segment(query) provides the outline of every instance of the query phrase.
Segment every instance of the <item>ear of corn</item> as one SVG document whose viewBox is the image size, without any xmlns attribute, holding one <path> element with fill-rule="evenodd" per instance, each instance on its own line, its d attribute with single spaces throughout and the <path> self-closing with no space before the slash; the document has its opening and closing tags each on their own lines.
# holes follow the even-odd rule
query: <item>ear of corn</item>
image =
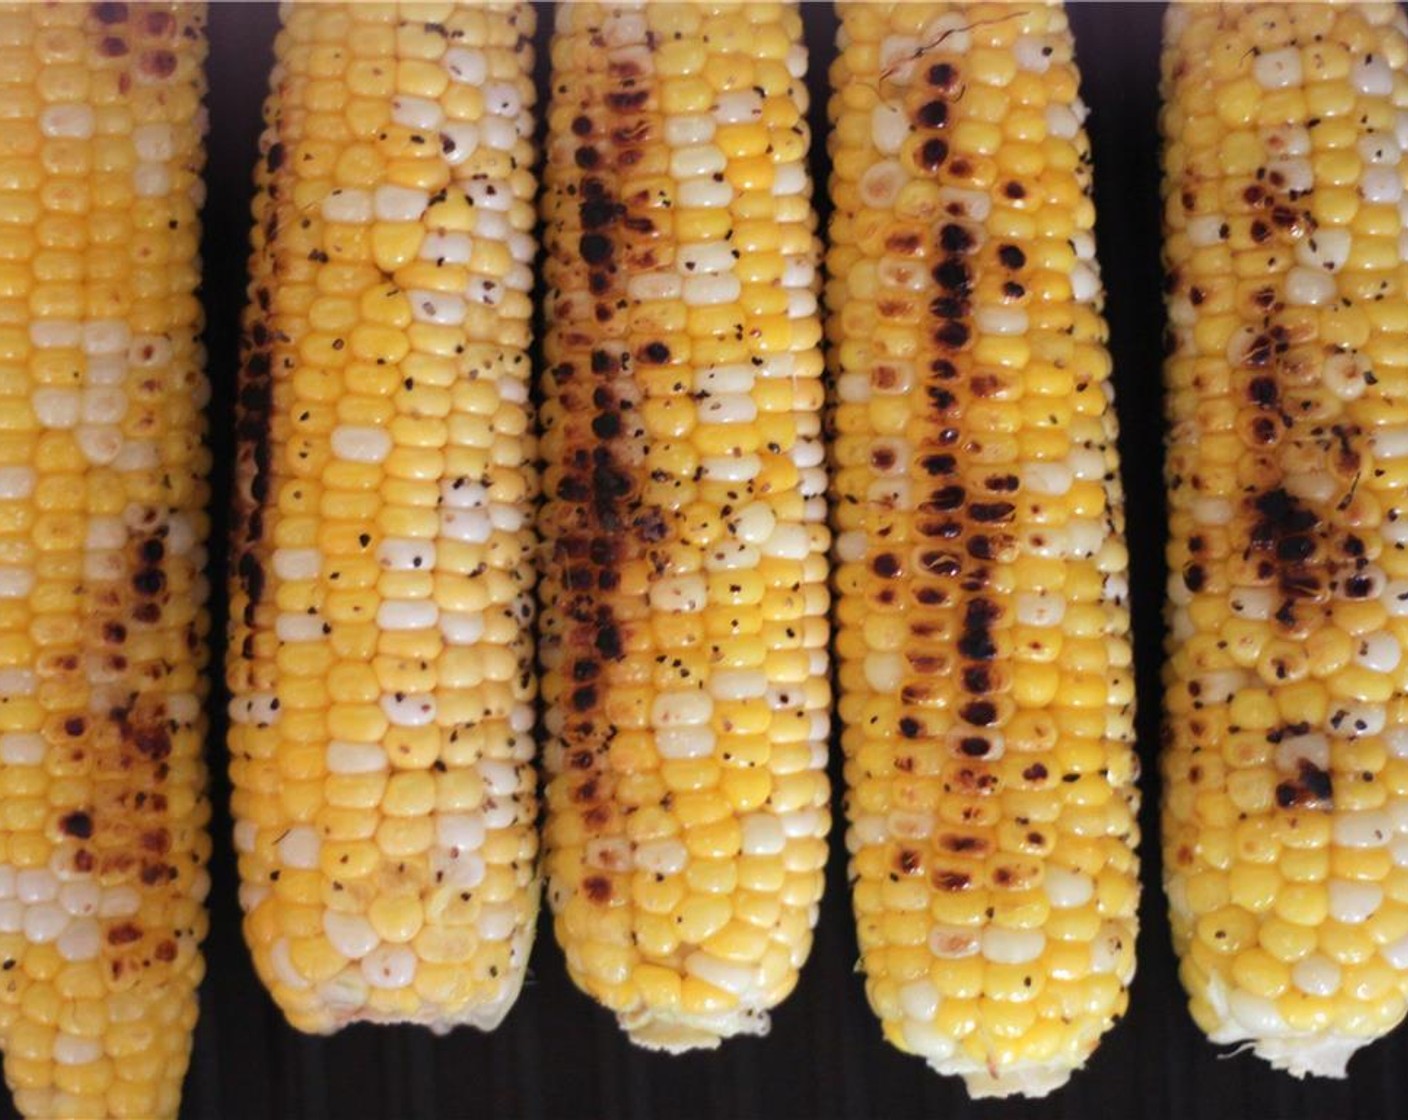
<svg viewBox="0 0 1408 1120">
<path fill-rule="evenodd" d="M 1124 1009 L 1134 965 L 1137 825 L 1126 571 L 1102 296 L 1094 253 L 1088 150 L 1066 17 L 1059 5 L 841 4 L 840 52 L 832 71 L 832 219 L 827 299 L 835 381 L 833 455 L 839 674 L 854 901 L 868 995 L 890 1042 L 965 1080 L 971 1095 L 1043 1094 L 1065 1082 Z"/>
<path fill-rule="evenodd" d="M 557 9 L 545 199 L 548 329 L 543 390 L 546 556 L 541 654 L 549 713 L 547 871 L 557 933 L 576 983 L 615 1013 L 637 1044 L 670 1050 L 716 1045 L 722 1037 L 766 1030 L 769 1010 L 790 992 L 808 952 L 821 889 L 828 828 L 825 479 L 820 438 L 821 368 L 814 276 L 818 253 L 806 166 L 805 61 L 798 10 L 779 4 L 582 4 Z"/>
<path fill-rule="evenodd" d="M 537 906 L 531 643 L 533 456 L 528 393 L 533 197 L 531 8 L 524 4 L 420 5 L 307 4 L 285 8 L 259 169 L 247 345 L 240 391 L 238 496 L 229 662 L 233 799 L 246 935 L 260 976 L 295 1027 L 324 1033 L 356 1019 L 491 1028 L 508 1012 L 523 980 Z"/>
<path fill-rule="evenodd" d="M 202 409 L 206 398 L 198 300 L 205 39 L 203 4 L 0 5 L 0 447 L 0 1045 L 15 1106 L 25 1117 L 175 1117 L 196 1018 L 209 848 L 203 763 L 207 498 Z"/>
<path fill-rule="evenodd" d="M 1165 208 L 1171 355 L 1167 363 L 1169 542 L 1167 709 L 1163 809 L 1166 882 L 1181 970 L 1195 1019 L 1215 1043 L 1250 1042 L 1259 1055 L 1294 1074 L 1343 1076 L 1349 1055 L 1402 1020 L 1408 988 L 1408 706 L 1405 702 L 1408 583 L 1408 428 L 1402 402 L 1408 383 L 1408 198 L 1404 197 L 1408 124 L 1408 26 L 1397 4 L 1277 5 L 1178 6 L 1169 13 L 1164 64 Z"/>
</svg>

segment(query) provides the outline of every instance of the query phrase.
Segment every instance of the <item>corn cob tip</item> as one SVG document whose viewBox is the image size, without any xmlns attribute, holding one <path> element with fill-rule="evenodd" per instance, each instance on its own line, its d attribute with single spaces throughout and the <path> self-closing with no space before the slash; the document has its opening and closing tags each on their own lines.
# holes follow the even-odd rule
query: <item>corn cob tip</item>
<svg viewBox="0 0 1408 1120">
<path fill-rule="evenodd" d="M 498 1028 L 516 1004 L 526 979 L 527 971 L 526 967 L 512 970 L 496 997 L 490 1001 L 467 1006 L 455 1020 L 430 1023 L 430 1032 L 440 1038 L 460 1027 L 470 1027 L 488 1033 Z M 539 915 L 540 893 L 536 887 L 531 892 L 530 909 L 521 926 L 515 933 L 512 940 L 511 959 L 527 962 L 531 954 Z"/>
<path fill-rule="evenodd" d="M 1008 1068 L 995 1073 L 989 1070 L 967 1074 L 964 1080 L 969 1097 L 975 1099 L 1020 1096 L 1031 1098 L 1043 1097 L 1066 1085 L 1074 1071 L 1068 1064 L 1049 1064 L 1045 1065 Z M 938 1072 L 949 1073 L 952 1068 L 946 1063 L 931 1063 Z"/>
<path fill-rule="evenodd" d="M 1308 1076 L 1337 1079 L 1347 1078 L 1347 1065 L 1354 1053 L 1373 1039 L 1334 1032 L 1270 1037 L 1248 1038 L 1245 1025 L 1239 1024 L 1239 1017 L 1245 1015 L 1248 993 L 1238 991 L 1214 976 L 1208 984 L 1206 996 L 1216 1026 L 1207 1033 L 1213 1044 L 1235 1046 L 1228 1056 L 1235 1056 L 1248 1050 L 1277 1069 L 1301 1080 Z M 1234 1008 L 1235 1001 L 1243 1001 L 1241 1006 Z"/>
<path fill-rule="evenodd" d="M 1338 1079 L 1347 1078 L 1347 1062 L 1368 1039 L 1344 1036 L 1322 1036 L 1318 1037 L 1263 1039 L 1251 1045 L 1252 1052 L 1275 1068 L 1300 1080 L 1308 1076 Z"/>
<path fill-rule="evenodd" d="M 661 1015 L 650 1009 L 633 1015 L 625 1014 L 619 1016 L 620 1025 L 635 1045 L 647 1050 L 671 1054 L 680 1054 L 691 1051 L 717 1049 L 724 1038 L 740 1036 L 764 1037 L 770 1030 L 770 1016 L 761 1012 L 735 1011 L 719 1015 L 680 1017 Z"/>
</svg>

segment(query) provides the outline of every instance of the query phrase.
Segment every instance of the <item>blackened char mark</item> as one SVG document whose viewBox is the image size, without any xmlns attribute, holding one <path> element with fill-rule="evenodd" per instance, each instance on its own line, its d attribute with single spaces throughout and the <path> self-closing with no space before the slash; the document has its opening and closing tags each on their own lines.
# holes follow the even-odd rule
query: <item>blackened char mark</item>
<svg viewBox="0 0 1408 1120">
<path fill-rule="evenodd" d="M 266 574 L 256 552 L 264 537 L 266 504 L 271 496 L 272 445 L 270 437 L 273 407 L 273 373 L 278 332 L 273 323 L 273 299 L 269 283 L 258 283 L 252 293 L 252 302 L 247 310 L 242 345 L 243 354 L 238 376 L 235 415 L 236 488 L 229 534 L 233 573 L 247 599 L 241 622 L 251 627 L 266 587 Z M 280 186 L 289 173 L 287 152 L 283 142 L 276 140 L 265 155 L 264 201 L 273 223 Z M 274 241 L 271 237 L 262 251 L 266 277 L 275 275 Z M 275 136 L 282 134 L 277 118 L 271 127 Z"/>
<path fill-rule="evenodd" d="M 247 598 L 243 622 L 253 626 L 255 613 L 264 592 L 265 574 L 254 550 L 263 538 L 264 519 L 263 508 L 269 497 L 272 454 L 270 435 L 272 416 L 272 334 L 263 323 L 257 323 L 246 334 L 246 344 L 251 348 L 242 366 L 236 406 L 236 432 L 237 477 L 246 483 L 237 488 L 234 516 L 231 531 L 231 547 L 235 557 L 235 574 Z"/>
<path fill-rule="evenodd" d="M 1248 558 L 1259 554 L 1264 558 L 1257 567 L 1268 574 L 1274 572 L 1283 599 L 1274 617 L 1285 627 L 1294 628 L 1297 622 L 1296 603 L 1319 596 L 1323 587 L 1322 579 L 1314 560 L 1322 524 L 1320 517 L 1283 488 L 1277 487 L 1261 494 L 1251 501 L 1256 517 L 1251 529 Z"/>
<path fill-rule="evenodd" d="M 999 654 L 992 630 L 1002 611 L 984 592 L 989 582 L 987 563 L 999 552 L 1000 528 L 1012 520 L 1016 506 L 1008 500 L 987 500 L 972 480 L 963 480 L 966 464 L 960 451 L 975 442 L 966 427 L 965 402 L 992 394 L 995 386 L 973 370 L 967 354 L 973 335 L 971 297 L 978 240 L 956 212 L 930 229 L 930 250 L 939 258 L 931 273 L 942 291 L 928 302 L 920 335 L 932 341 L 921 399 L 925 417 L 936 428 L 919 459 L 920 470 L 936 483 L 921 497 L 915 529 L 927 546 L 918 553 L 911 595 L 920 606 L 951 605 L 961 611 L 962 627 L 958 635 L 931 636 L 920 619 L 910 625 L 921 658 L 955 654 L 967 664 L 954 665 L 966 697 L 959 714 L 975 728 L 987 727 L 998 719 L 998 709 L 986 696 L 997 682 L 990 665 Z M 921 107 L 920 124 L 936 129 L 945 127 L 950 116 L 944 99 L 935 100 Z M 935 171 L 949 156 L 943 141 L 932 137 L 921 150 L 920 162 Z M 975 733 L 960 743 L 960 754 L 975 761 L 986 759 L 991 745 L 986 737 Z M 946 63 L 931 70 L 931 83 L 946 93 L 956 85 L 956 72 Z M 919 723 L 907 717 L 899 722 L 902 736 L 907 723 Z M 913 690 L 908 686 L 900 692 L 902 701 Z M 954 884 L 941 884 L 941 889 L 955 889 Z M 942 647 L 952 641 L 953 652 Z"/>
<path fill-rule="evenodd" d="M 964 610 L 963 632 L 958 641 L 959 652 L 966 658 L 976 661 L 991 661 L 997 656 L 997 648 L 991 633 L 991 627 L 1000 615 L 1000 610 L 993 601 L 979 597 L 974 597 L 968 600 Z"/>
<path fill-rule="evenodd" d="M 1333 795 L 1331 775 L 1303 757 L 1298 762 L 1298 771 L 1296 777 L 1282 782 L 1276 787 L 1276 803 L 1283 808 L 1307 808 L 1328 809 L 1332 807 Z"/>
<path fill-rule="evenodd" d="M 644 500 L 642 485 L 634 371 L 638 363 L 665 364 L 671 356 L 662 339 L 644 339 L 630 353 L 607 346 L 591 347 L 570 365 L 570 378 L 591 387 L 586 396 L 562 400 L 577 436 L 555 496 L 571 510 L 564 522 L 573 528 L 556 541 L 551 564 L 561 577 L 561 610 L 572 623 L 566 642 L 573 661 L 573 685 L 564 696 L 572 717 L 567 729 L 581 750 L 586 741 L 607 731 L 601 713 L 605 700 L 604 665 L 625 658 L 628 636 L 613 607 L 627 565 L 670 538 L 670 523 L 663 509 Z M 629 254 L 635 240 L 654 236 L 653 199 L 647 191 L 624 198 L 618 188 L 660 126 L 648 111 L 652 92 L 633 67 L 611 70 L 611 85 L 594 107 L 600 123 L 593 125 L 593 110 L 585 107 L 572 129 L 580 141 L 572 160 L 582 174 L 575 194 L 581 234 L 574 245 L 587 271 L 587 285 L 596 301 L 596 327 L 588 338 L 625 339 L 617 321 L 629 313 L 625 284 L 635 260 Z M 595 794 L 607 791 L 585 784 L 578 792 Z M 580 409 L 586 411 L 585 424 L 569 414 Z"/>
</svg>

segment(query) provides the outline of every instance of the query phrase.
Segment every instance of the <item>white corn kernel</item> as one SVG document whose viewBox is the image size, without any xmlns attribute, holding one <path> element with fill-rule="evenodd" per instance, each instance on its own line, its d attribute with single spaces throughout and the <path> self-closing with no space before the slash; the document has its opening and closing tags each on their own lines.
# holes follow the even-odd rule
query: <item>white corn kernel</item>
<svg viewBox="0 0 1408 1120">
<path fill-rule="evenodd" d="M 1359 182 L 1359 193 L 1367 202 L 1380 204 L 1397 203 L 1404 193 L 1401 175 L 1397 167 L 1371 165 L 1362 172 Z"/>
<path fill-rule="evenodd" d="M 22 599 L 28 597 L 36 582 L 36 573 L 32 567 L 0 567 L 0 599 Z"/>
<path fill-rule="evenodd" d="M 1377 911 L 1383 900 L 1383 890 L 1378 884 L 1332 878 L 1328 883 L 1329 913 L 1334 920 L 1347 924 L 1357 924 L 1365 921 Z"/>
<path fill-rule="evenodd" d="M 1295 46 L 1281 49 L 1259 53 L 1254 57 L 1252 68 L 1253 76 L 1259 85 L 1266 89 L 1277 90 L 1299 85 L 1302 79 L 1302 71 L 1300 51 Z"/>
<path fill-rule="evenodd" d="M 674 839 L 663 839 L 639 843 L 636 847 L 633 856 L 634 865 L 641 870 L 658 875 L 669 875 L 681 873 L 688 864 L 688 851 L 683 843 Z"/>
<path fill-rule="evenodd" d="M 382 429 L 363 426 L 341 425 L 333 429 L 330 438 L 330 444 L 333 454 L 341 459 L 352 462 L 373 464 L 383 462 L 394 448 L 390 434 Z"/>
<path fill-rule="evenodd" d="M 677 114 L 666 117 L 663 132 L 664 140 L 669 147 L 679 149 L 705 144 L 714 137 L 716 129 L 715 118 L 705 114 Z"/>
<path fill-rule="evenodd" d="M 930 1022 L 937 1013 L 940 1001 L 940 994 L 933 982 L 924 977 L 907 983 L 899 990 L 898 997 L 901 1011 L 910 1020 L 926 1023 Z"/>
<path fill-rule="evenodd" d="M 325 197 L 321 205 L 321 213 L 324 220 L 331 223 L 350 224 L 369 224 L 374 216 L 372 196 L 366 191 L 348 188 L 340 188 L 332 191 Z"/>
<path fill-rule="evenodd" d="M 1326 304 L 1334 300 L 1337 294 L 1337 286 L 1335 280 L 1323 270 L 1300 267 L 1295 267 L 1287 275 L 1284 287 L 1285 299 L 1288 304 L 1294 306 L 1318 306 Z"/>
<path fill-rule="evenodd" d="M 414 538 L 385 538 L 377 547 L 377 558 L 381 567 L 390 571 L 431 571 L 436 567 L 437 551 L 434 541 Z"/>
<path fill-rule="evenodd" d="M 56 949 L 65 960 L 73 962 L 93 960 L 99 956 L 102 946 L 102 930 L 100 924 L 92 918 L 86 916 L 71 921 L 57 938 Z"/>
<path fill-rule="evenodd" d="M 61 103 L 48 106 L 39 114 L 39 130 L 44 137 L 53 139 L 66 138 L 85 140 L 93 137 L 96 121 L 94 109 L 89 105 L 78 103 Z"/>
<path fill-rule="evenodd" d="M 1053 864 L 1047 864 L 1043 880 L 1043 887 L 1052 907 L 1058 909 L 1070 909 L 1085 905 L 1094 896 L 1094 882 L 1089 875 Z"/>
<path fill-rule="evenodd" d="M 58 429 L 67 429 L 75 427 L 80 422 L 81 412 L 81 397 L 79 391 L 68 389 L 38 388 L 31 394 L 30 405 L 36 418 L 43 427 Z"/>
<path fill-rule="evenodd" d="M 457 46 L 445 51 L 441 63 L 454 81 L 475 87 L 482 86 L 488 76 L 488 63 L 483 52 L 477 49 Z"/>
<path fill-rule="evenodd" d="M 103 1057 L 104 1049 L 100 1039 L 75 1035 L 60 1031 L 55 1037 L 53 1044 L 53 1053 L 55 1064 L 63 1066 L 76 1066 L 97 1062 Z"/>
<path fill-rule="evenodd" d="M 981 946 L 982 955 L 988 960 L 1000 964 L 1021 964 L 1034 960 L 1040 956 L 1045 947 L 1046 939 L 1044 934 L 1036 930 L 1020 930 L 989 926 L 982 933 Z"/>
<path fill-rule="evenodd" d="M 759 812 L 746 814 L 741 818 L 742 836 L 742 851 L 744 855 L 775 855 L 783 852 L 786 845 L 786 837 L 779 819 L 775 814 Z"/>
<path fill-rule="evenodd" d="M 1277 768 L 1284 773 L 1297 774 L 1303 762 L 1318 770 L 1329 771 L 1331 748 L 1329 738 L 1318 731 L 1305 734 L 1284 739 L 1278 744 L 1275 757 Z"/>
<path fill-rule="evenodd" d="M 1387 96 L 1393 92 L 1393 71 L 1383 53 L 1378 51 L 1357 59 L 1351 69 L 1350 76 L 1351 83 L 1358 93 L 1370 96 Z"/>
<path fill-rule="evenodd" d="M 700 950 L 692 953 L 684 959 L 684 969 L 687 974 L 741 998 L 753 994 L 761 985 L 757 966 L 731 963 Z"/>
<path fill-rule="evenodd" d="M 379 744 L 334 740 L 329 742 L 327 749 L 327 766 L 330 773 L 337 774 L 357 774 L 381 772 L 388 768 L 388 760 L 384 749 Z"/>
<path fill-rule="evenodd" d="M 421 727 L 430 725 L 435 721 L 437 709 L 434 695 L 427 693 L 396 693 L 381 696 L 380 707 L 390 723 L 398 727 Z"/>
<path fill-rule="evenodd" d="M 417 963 L 414 951 L 405 946 L 381 945 L 366 954 L 361 960 L 361 971 L 368 984 L 374 987 L 393 990 L 408 987 L 414 979 Z"/>
<path fill-rule="evenodd" d="M 321 553 L 315 549 L 297 549 L 281 548 L 274 551 L 272 559 L 272 566 L 274 573 L 279 579 L 288 581 L 314 579 L 319 575 L 321 568 Z"/>
<path fill-rule="evenodd" d="M 749 122 L 761 118 L 763 111 L 763 98 L 756 89 L 726 91 L 719 94 L 714 104 L 713 113 L 714 119 L 720 123 L 727 124 Z"/>
<path fill-rule="evenodd" d="M 444 125 L 440 132 L 441 151 L 446 162 L 453 167 L 463 163 L 472 157 L 480 145 L 481 135 L 480 129 L 474 122 L 454 121 Z"/>
<path fill-rule="evenodd" d="M 768 691 L 768 676 L 762 669 L 743 669 L 741 670 L 716 670 L 711 673 L 707 685 L 708 694 L 718 701 L 730 702 L 763 697 Z"/>
<path fill-rule="evenodd" d="M 741 296 L 742 289 L 741 282 L 738 277 L 730 274 L 689 276 L 684 279 L 682 289 L 682 299 L 687 307 L 717 306 L 736 302 Z"/>
<path fill-rule="evenodd" d="M 633 870 L 633 856 L 630 841 L 622 838 L 589 839 L 585 846 L 583 859 L 587 866 L 595 869 L 616 872 L 628 872 Z"/>
<path fill-rule="evenodd" d="M 276 843 L 279 859 L 288 867 L 305 870 L 316 870 L 319 865 L 321 846 L 321 838 L 316 830 L 310 826 L 300 825 L 289 829 Z"/>
<path fill-rule="evenodd" d="M 877 151 L 884 155 L 895 155 L 899 153 L 904 142 L 911 130 L 909 121 L 902 107 L 898 104 L 882 100 L 873 108 L 871 116 L 871 137 Z"/>
<path fill-rule="evenodd" d="M 323 931 L 328 941 L 337 952 L 351 960 L 360 960 L 380 944 L 380 939 L 370 922 L 362 914 L 324 910 L 322 918 Z"/>
<path fill-rule="evenodd" d="M 1235 1037 L 1274 1037 L 1284 1034 L 1288 1029 L 1273 1000 L 1252 994 L 1241 989 L 1235 989 L 1227 996 L 1228 1010 L 1245 1033 L 1239 1032 Z"/>
<path fill-rule="evenodd" d="M 425 191 L 386 184 L 376 188 L 372 197 L 373 212 L 378 219 L 386 221 L 416 221 L 423 215 L 429 204 L 429 196 Z"/>
<path fill-rule="evenodd" d="M 649 592 L 649 602 L 654 609 L 676 613 L 692 613 L 704 610 L 708 604 L 707 583 L 701 575 L 687 575 L 663 579 L 651 584 Z"/>
<path fill-rule="evenodd" d="M 733 200 L 734 194 L 733 187 L 727 180 L 717 181 L 710 177 L 687 179 L 680 183 L 677 194 L 678 206 L 685 208 L 715 209 L 727 207 Z"/>
<path fill-rule="evenodd" d="M 438 606 L 431 600 L 407 600 L 389 599 L 381 602 L 377 610 L 376 623 L 384 632 L 409 631 L 433 628 L 437 625 L 439 616 Z"/>
<path fill-rule="evenodd" d="M 58 941 L 73 919 L 56 903 L 46 902 L 27 906 L 24 912 L 22 927 L 25 937 L 34 944 L 46 944 Z"/>
<path fill-rule="evenodd" d="M 59 893 L 59 883 L 53 872 L 47 869 L 27 869 L 19 872 L 15 878 L 15 893 L 21 902 L 27 905 L 55 900 Z"/>
</svg>

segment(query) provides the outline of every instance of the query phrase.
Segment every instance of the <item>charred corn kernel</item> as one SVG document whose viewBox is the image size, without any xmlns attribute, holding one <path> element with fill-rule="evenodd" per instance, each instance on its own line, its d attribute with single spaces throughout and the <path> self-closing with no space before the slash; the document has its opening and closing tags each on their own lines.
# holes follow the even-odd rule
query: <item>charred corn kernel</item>
<svg viewBox="0 0 1408 1120">
<path fill-rule="evenodd" d="M 417 1022 L 442 1030 L 464 1023 L 491 1030 L 511 1008 L 523 980 L 537 909 L 531 624 L 536 480 L 528 387 L 533 194 L 531 6 L 494 3 L 419 9 L 342 4 L 287 8 L 277 43 L 279 65 L 261 149 L 238 429 L 238 499 L 229 655 L 233 800 L 246 936 L 262 979 L 295 1027 L 324 1034 L 355 1020 Z"/>
<path fill-rule="evenodd" d="M 824 498 L 815 218 L 806 202 L 804 53 L 799 12 L 789 5 L 660 4 L 641 7 L 592 3 L 560 7 L 552 51 L 555 99 L 549 114 L 546 220 L 549 321 L 543 394 L 546 559 L 541 653 L 550 738 L 546 868 L 558 935 L 576 983 L 617 1015 L 635 1043 L 673 1051 L 714 1045 L 730 1035 L 766 1032 L 769 1010 L 790 991 L 807 953 L 822 881 L 814 851 L 829 830 L 825 773 L 828 716 Z"/>
<path fill-rule="evenodd" d="M 868 995 L 888 1040 L 965 1079 L 971 1095 L 1046 1094 L 1078 1070 L 1127 1003 L 1138 892 L 1126 568 L 1100 283 L 1094 253 L 1087 144 L 1066 16 L 1060 6 L 933 4 L 842 4 L 839 58 L 832 67 L 832 240 L 827 297 L 833 363 L 832 452 L 841 696 L 854 897 Z"/>
<path fill-rule="evenodd" d="M 1408 432 L 1396 403 L 1408 385 L 1401 344 L 1408 250 L 1403 134 L 1408 127 L 1408 25 L 1397 5 L 1287 6 L 1187 4 L 1169 10 L 1164 59 L 1165 250 L 1173 349 L 1167 363 L 1169 559 L 1163 842 L 1174 938 L 1194 1016 L 1215 1043 L 1244 1044 L 1292 1075 L 1344 1076 L 1349 1056 L 1401 1020 L 1408 983 L 1408 944 L 1391 916 L 1382 930 L 1372 924 L 1408 887 L 1397 762 L 1408 747 L 1408 730 L 1396 698 L 1406 685 L 1398 620 L 1408 599 L 1402 563 L 1404 498 L 1397 462 L 1408 455 Z M 1371 966 L 1384 983 L 1355 989 L 1355 970 Z"/>
<path fill-rule="evenodd" d="M 0 870 L 0 1047 L 15 1109 L 25 1117 L 110 1116 L 176 1117 L 196 1019 L 210 847 L 204 770 L 208 457 L 202 411 L 208 396 L 198 301 L 206 13 L 203 4 L 133 3 L 53 6 L 0 5 L 6 61 L 0 72 L 6 138 L 0 189 L 0 324 L 0 428 Z"/>
</svg>

